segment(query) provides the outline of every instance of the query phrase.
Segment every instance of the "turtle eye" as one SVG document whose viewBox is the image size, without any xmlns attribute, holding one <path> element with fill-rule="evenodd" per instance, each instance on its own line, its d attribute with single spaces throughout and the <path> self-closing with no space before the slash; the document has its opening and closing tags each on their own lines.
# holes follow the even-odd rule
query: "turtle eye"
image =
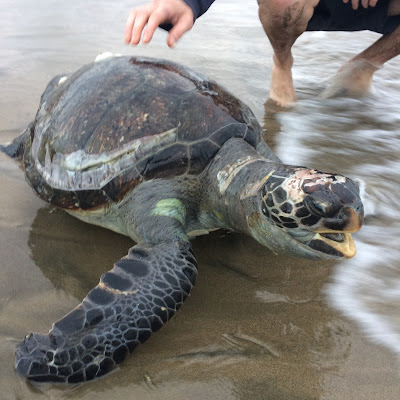
<svg viewBox="0 0 400 400">
<path fill-rule="evenodd" d="M 304 199 L 304 204 L 311 214 L 323 217 L 331 217 L 335 216 L 341 207 L 340 201 L 336 195 L 330 191 L 321 191 L 322 190 L 307 195 Z"/>
<path fill-rule="evenodd" d="M 268 219 L 270 216 L 270 214 L 268 209 L 264 203 L 262 205 L 262 212 Z"/>
</svg>

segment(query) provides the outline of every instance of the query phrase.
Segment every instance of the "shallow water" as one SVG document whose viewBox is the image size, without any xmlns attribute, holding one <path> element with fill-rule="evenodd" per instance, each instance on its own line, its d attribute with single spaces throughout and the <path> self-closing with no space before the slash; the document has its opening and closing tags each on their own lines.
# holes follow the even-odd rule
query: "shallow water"
<svg viewBox="0 0 400 400">
<path fill-rule="evenodd" d="M 64 4 L 55 0 L 32 2 L 24 0 L 2 0 L 0 17 L 2 29 L 0 56 L 0 141 L 4 142 L 16 136 L 34 117 L 40 96 L 48 80 L 56 74 L 72 71 L 104 51 L 169 58 L 188 65 L 222 83 L 252 108 L 260 121 L 265 120 L 265 135 L 283 161 L 343 173 L 359 180 L 366 207 L 366 225 L 355 235 L 358 253 L 354 259 L 344 262 L 313 262 L 275 255 L 241 235 L 216 233 L 195 240 L 193 245 L 199 261 L 199 278 L 190 298 L 175 318 L 123 363 L 116 372 L 98 381 L 75 387 L 33 386 L 20 379 L 13 371 L 13 348 L 30 331 L 46 332 L 54 321 L 74 307 L 97 282 L 99 278 L 132 244 L 128 238 L 85 224 L 47 206 L 35 197 L 25 182 L 19 166 L 0 153 L 1 210 L 0 215 L 0 361 L 0 399 L 6 399 L 196 399 L 398 399 L 400 391 L 398 356 L 400 352 L 400 218 L 399 117 L 400 91 L 399 60 L 394 60 L 376 74 L 372 94 L 361 100 L 340 99 L 323 101 L 318 95 L 342 63 L 378 37 L 371 33 L 316 33 L 303 35 L 295 47 L 294 78 L 300 101 L 293 110 L 276 114 L 266 102 L 271 70 L 270 48 L 258 21 L 255 1 L 232 2 L 219 0 L 174 50 L 167 49 L 164 32 L 158 32 L 150 45 L 130 48 L 121 43 L 125 18 L 135 1 L 106 2 L 102 0 L 70 1 Z"/>
</svg>

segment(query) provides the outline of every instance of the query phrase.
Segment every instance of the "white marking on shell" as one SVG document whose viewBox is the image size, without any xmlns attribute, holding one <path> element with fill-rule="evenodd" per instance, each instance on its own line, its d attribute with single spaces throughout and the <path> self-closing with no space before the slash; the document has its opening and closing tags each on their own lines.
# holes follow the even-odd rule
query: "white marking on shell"
<svg viewBox="0 0 400 400">
<path fill-rule="evenodd" d="M 122 55 L 123 54 L 115 53 L 117 54 L 109 52 L 105 52 L 100 54 L 95 58 L 95 62 L 103 61 L 103 60 L 114 57 L 121 57 Z"/>
<path fill-rule="evenodd" d="M 220 194 L 224 194 L 232 182 L 234 178 L 245 166 L 257 161 L 262 160 L 262 158 L 254 158 L 250 156 L 246 156 L 246 157 L 242 159 L 238 159 L 236 163 L 227 166 L 217 173 L 217 177 Z"/>
<path fill-rule="evenodd" d="M 176 140 L 176 127 L 167 131 L 133 140 L 113 150 L 98 154 L 89 154 L 81 149 L 69 154 L 55 153 L 51 158 L 49 142 L 45 144 L 45 158 L 44 165 L 40 162 L 39 158 L 45 131 L 49 125 L 50 119 L 42 118 L 40 129 L 42 135 L 36 135 L 32 144 L 32 156 L 35 161 L 36 167 L 39 172 L 47 183 L 52 187 L 67 190 L 72 190 L 85 188 L 96 189 L 100 189 L 111 180 L 123 171 L 128 169 L 148 154 L 161 148 L 173 144 Z"/>
<path fill-rule="evenodd" d="M 58 85 L 60 85 L 64 83 L 68 78 L 68 76 L 65 76 L 61 78 L 60 79 L 58 83 Z"/>
</svg>

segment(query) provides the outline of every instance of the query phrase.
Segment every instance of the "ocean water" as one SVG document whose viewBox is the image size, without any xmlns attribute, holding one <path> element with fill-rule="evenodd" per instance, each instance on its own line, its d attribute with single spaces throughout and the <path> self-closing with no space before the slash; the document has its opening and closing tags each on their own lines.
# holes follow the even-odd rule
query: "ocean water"
<svg viewBox="0 0 400 400">
<path fill-rule="evenodd" d="M 116 372 L 98 381 L 79 386 L 32 385 L 19 378 L 13 370 L 13 349 L 29 331 L 46 332 L 56 320 L 75 307 L 101 276 L 132 244 L 129 239 L 96 227 L 89 226 L 45 205 L 31 192 L 18 165 L 0 153 L 0 317 L 0 399 L 6 399 L 183 399 L 383 399 L 399 399 L 400 307 L 400 164 L 400 59 L 394 59 L 376 73 L 371 93 L 363 99 L 323 99 L 320 95 L 341 65 L 380 36 L 372 33 L 307 33 L 299 39 L 294 49 L 295 64 L 293 74 L 299 100 L 293 109 L 278 112 L 267 100 L 271 68 L 271 49 L 258 20 L 256 0 L 236 2 L 217 0 L 210 10 L 173 50 L 167 48 L 165 32 L 157 31 L 151 44 L 134 48 L 123 45 L 123 29 L 129 10 L 140 2 L 123 0 L 117 3 L 96 0 L 60 2 L 55 0 L 1 0 L 0 71 L 0 142 L 10 141 L 33 119 L 44 87 L 55 74 L 71 72 L 106 51 L 171 59 L 189 66 L 219 82 L 250 106 L 264 127 L 265 138 L 284 162 L 308 166 L 347 175 L 359 181 L 366 210 L 365 226 L 355 236 L 358 253 L 352 260 L 341 262 L 313 262 L 273 254 L 246 237 L 217 233 L 196 239 L 193 244 L 199 261 L 199 279 L 191 296 L 177 316 L 122 364 Z"/>
<path fill-rule="evenodd" d="M 299 164 L 310 163 L 319 165 L 335 171 L 339 165 L 342 172 L 353 177 L 359 182 L 366 211 L 364 228 L 356 235 L 358 254 L 353 260 L 341 263 L 337 266 L 333 275 L 334 282 L 326 287 L 326 292 L 332 304 L 361 325 L 365 333 L 373 340 L 384 345 L 396 354 L 400 354 L 400 271 L 399 256 L 400 248 L 398 240 L 400 232 L 399 184 L 400 184 L 398 152 L 400 140 L 398 105 L 393 99 L 399 94 L 395 92 L 396 84 L 391 87 L 382 79 L 382 87 L 374 86 L 371 94 L 363 100 L 339 99 L 325 101 L 317 105 L 312 101 L 306 100 L 299 102 L 295 110 L 280 116 L 282 123 L 282 130 L 277 142 L 277 153 L 283 158 Z M 387 67 L 392 79 L 396 76 L 396 70 L 390 70 L 394 63 Z M 303 121 L 299 127 L 298 120 Z"/>
</svg>

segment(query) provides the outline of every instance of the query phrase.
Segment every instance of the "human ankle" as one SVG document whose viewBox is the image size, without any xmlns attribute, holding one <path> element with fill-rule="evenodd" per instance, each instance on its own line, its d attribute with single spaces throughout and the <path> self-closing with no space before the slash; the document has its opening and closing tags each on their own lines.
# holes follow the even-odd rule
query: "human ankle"
<svg viewBox="0 0 400 400">
<path fill-rule="evenodd" d="M 280 55 L 275 53 L 273 56 L 274 65 L 278 68 L 284 70 L 291 70 L 291 69 L 293 65 L 293 57 L 291 54 L 287 55 L 288 54 Z"/>
</svg>

